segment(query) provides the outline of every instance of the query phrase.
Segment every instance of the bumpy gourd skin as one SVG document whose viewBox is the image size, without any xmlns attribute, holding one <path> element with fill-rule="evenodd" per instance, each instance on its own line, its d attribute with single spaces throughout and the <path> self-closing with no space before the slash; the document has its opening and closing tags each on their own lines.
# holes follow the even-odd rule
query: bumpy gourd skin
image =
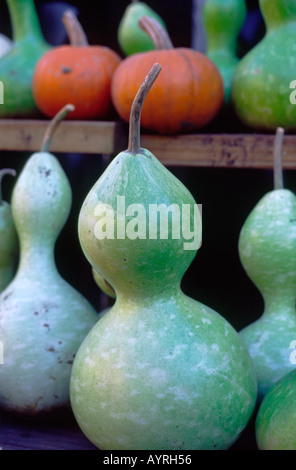
<svg viewBox="0 0 296 470">
<path fill-rule="evenodd" d="M 10 204 L 2 200 L 0 203 L 0 292 L 4 290 L 12 279 L 15 273 L 17 257 L 18 253 L 18 239 L 14 223 L 12 216 Z"/>
<path fill-rule="evenodd" d="M 260 401 L 276 381 L 295 367 L 290 360 L 291 349 L 289 344 L 296 339 L 296 312 L 295 308 L 296 290 L 296 195 L 287 189 L 277 189 L 266 194 L 258 203 L 247 218 L 242 228 L 239 239 L 239 253 L 242 264 L 246 272 L 262 294 L 265 306 L 263 314 L 258 320 L 244 328 L 240 333 L 249 350 L 255 366 L 258 380 L 258 397 Z"/>
<path fill-rule="evenodd" d="M 226 449 L 235 441 L 251 416 L 256 398 L 256 379 L 252 363 L 244 345 L 235 331 L 222 317 L 210 308 L 184 295 L 180 288 L 182 276 L 194 258 L 201 239 L 201 220 L 199 211 L 196 217 L 197 227 L 197 248 L 184 250 L 184 237 L 173 239 L 170 234 L 168 239 L 143 239 L 96 239 L 94 228 L 98 219 L 94 214 L 98 202 L 102 201 L 116 208 L 116 195 L 126 195 L 126 207 L 132 203 L 144 204 L 147 212 L 149 204 L 190 204 L 192 225 L 194 199 L 185 187 L 148 151 L 143 150 L 138 154 L 123 152 L 116 157 L 86 197 L 80 212 L 78 228 L 81 245 L 88 260 L 116 290 L 116 303 L 99 321 L 84 340 L 74 361 L 70 389 L 72 409 L 83 432 L 99 449 L 138 450 Z"/>
<path fill-rule="evenodd" d="M 265 397 L 259 409 L 256 419 L 256 439 L 259 450 L 296 450 L 296 436 L 295 431 L 296 409 L 295 405 L 296 399 L 296 370 L 293 370 L 282 377 L 272 388 Z"/>
<path fill-rule="evenodd" d="M 4 363 L 0 368 L 0 407 L 25 415 L 36 415 L 69 406 L 69 382 L 73 359 L 82 340 L 97 320 L 98 316 L 88 301 L 59 275 L 54 260 L 54 244 L 67 219 L 71 205 L 71 188 L 62 167 L 54 156 L 46 152 L 40 152 L 31 156 L 19 177 L 13 190 L 11 206 L 20 243 L 20 261 L 17 272 L 13 280 L 2 293 L 0 297 L 0 337 L 4 351 Z"/>
<path fill-rule="evenodd" d="M 275 130 L 279 125 L 289 131 L 296 129 L 296 106 L 290 102 L 290 84 L 295 78 L 295 55 L 294 51 L 296 38 L 296 5 L 294 0 L 260 0 L 259 4 L 266 24 L 266 36 L 250 51 L 241 60 L 235 71 L 232 86 L 232 101 L 237 114 L 242 121 L 249 127 L 260 130 Z"/>
</svg>

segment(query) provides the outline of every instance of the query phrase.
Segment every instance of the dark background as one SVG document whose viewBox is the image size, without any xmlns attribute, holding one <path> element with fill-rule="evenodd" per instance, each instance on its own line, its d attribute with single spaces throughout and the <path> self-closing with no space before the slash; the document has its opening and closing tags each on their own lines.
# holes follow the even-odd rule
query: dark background
<svg viewBox="0 0 296 470">
<path fill-rule="evenodd" d="M 203 204 L 203 243 L 195 259 L 183 279 L 183 291 L 216 310 L 230 322 L 238 330 L 250 323 L 260 316 L 263 310 L 263 301 L 259 292 L 249 279 L 241 266 L 237 249 L 240 230 L 247 216 L 259 199 L 268 191 L 272 190 L 273 180 L 272 170 L 169 167 L 171 171 L 187 186 L 194 196 L 197 202 Z M 92 277 L 89 266 L 82 253 L 77 236 L 77 220 L 80 208 L 87 193 L 104 169 L 109 159 L 100 155 L 72 155 L 56 154 L 63 166 L 71 183 L 73 194 L 73 202 L 71 214 L 56 244 L 56 261 L 58 269 L 64 278 L 86 296 L 98 310 L 106 305 L 106 298 L 102 296 Z M 117 40 L 117 30 L 120 20 L 129 1 L 111 0 L 96 2 L 74 1 L 70 4 L 77 9 L 79 19 L 85 30 L 90 44 L 102 44 L 111 47 L 122 56 Z M 192 6 L 190 0 L 164 0 L 160 1 L 149 0 L 148 4 L 162 16 L 166 23 L 174 45 L 190 47 L 192 38 Z M 35 1 L 45 39 L 55 46 L 67 41 L 63 27 L 58 21 L 61 11 L 66 5 L 59 2 Z M 264 35 L 264 24 L 258 8 L 258 1 L 248 1 L 248 16 L 239 39 L 239 49 L 241 57 Z M 248 132 L 230 111 L 225 119 L 219 117 L 200 132 Z M 19 172 L 30 154 L 23 152 L 0 152 L 0 167 L 13 167 Z M 0 0 L 0 31 L 10 36 L 11 30 L 7 8 L 4 0 Z M 296 176 L 294 171 L 284 173 L 286 188 L 296 191 Z M 3 198 L 9 201 L 13 184 L 10 176 L 3 179 Z"/>
</svg>

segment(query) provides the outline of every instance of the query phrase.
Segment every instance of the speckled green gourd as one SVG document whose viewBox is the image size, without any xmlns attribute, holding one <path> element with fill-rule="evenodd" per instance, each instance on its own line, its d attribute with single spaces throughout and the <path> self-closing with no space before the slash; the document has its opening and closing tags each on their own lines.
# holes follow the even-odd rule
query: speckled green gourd
<svg viewBox="0 0 296 470">
<path fill-rule="evenodd" d="M 18 239 L 12 215 L 10 204 L 2 199 L 2 195 L 1 186 L 2 178 L 6 173 L 15 176 L 16 172 L 12 169 L 4 169 L 0 171 L 0 293 L 5 289 L 12 279 L 15 273 L 18 251 Z"/>
<path fill-rule="evenodd" d="M 69 182 L 61 165 L 54 155 L 44 149 L 40 152 L 36 152 L 28 159 L 13 188 L 11 208 L 20 242 L 20 260 L 17 272 L 13 280 L 0 295 L 0 338 L 4 353 L 4 363 L 0 367 L 0 407 L 25 416 L 37 416 L 69 406 L 69 383 L 73 359 L 80 344 L 98 318 L 96 312 L 86 299 L 59 275 L 54 258 L 54 247 L 56 240 L 66 221 L 71 207 L 72 194 Z"/>
<path fill-rule="evenodd" d="M 296 130 L 296 106 L 290 102 L 290 96 L 292 92 L 289 85 L 295 80 L 296 58 L 296 4 L 294 0 L 259 0 L 259 4 L 266 26 L 266 33 L 263 39 L 250 51 L 241 60 L 236 69 L 233 77 L 232 94 L 234 109 L 241 120 L 248 126 L 255 129 L 275 131 L 279 125 L 287 130 Z"/>
<path fill-rule="evenodd" d="M 272 388 L 265 397 L 260 406 L 256 419 L 256 439 L 259 450 L 296 450 L 296 435 L 295 431 L 296 413 L 296 370 L 294 369 L 281 378 Z"/>
<path fill-rule="evenodd" d="M 138 22 L 141 17 L 146 16 L 153 18 L 159 22 L 166 30 L 166 26 L 162 18 L 151 8 L 145 3 L 140 1 L 134 0 L 127 7 L 119 24 L 117 36 L 120 47 L 126 56 L 139 52 L 143 52 L 155 49 L 155 45 L 150 37 L 139 27 Z"/>
<path fill-rule="evenodd" d="M 230 102 L 231 87 L 233 74 L 239 60 L 237 55 L 238 43 L 237 44 L 239 34 L 245 20 L 247 11 L 245 0 L 206 0 L 203 9 L 203 19 L 206 35 L 206 54 L 218 67 L 223 79 L 224 85 L 224 103 L 228 105 Z"/>
<path fill-rule="evenodd" d="M 240 334 L 247 346 L 255 366 L 258 380 L 258 395 L 259 401 L 281 377 L 295 367 L 290 360 L 291 351 L 290 345 L 296 338 L 296 311 L 295 307 L 296 293 L 296 195 L 290 190 L 283 188 L 281 183 L 280 186 L 269 192 L 262 197 L 248 216 L 240 232 L 238 249 L 241 262 L 247 274 L 263 296 L 264 302 L 264 310 L 259 319 L 244 328 Z"/>
<path fill-rule="evenodd" d="M 155 240 L 142 231 L 143 238 L 106 238 L 99 240 L 95 234 L 97 221 L 96 208 L 100 201 L 113 207 L 117 207 L 117 195 L 124 195 L 126 207 L 133 203 L 145 207 L 145 219 L 148 214 L 150 204 L 180 205 L 187 204 L 191 207 L 191 228 L 195 218 L 197 248 L 201 242 L 201 218 L 199 210 L 193 215 L 194 199 L 186 187 L 147 150 L 134 143 L 132 127 L 130 123 L 129 149 L 117 155 L 87 195 L 80 212 L 78 228 L 81 245 L 87 259 L 94 267 L 113 287 L 116 293 L 116 302 L 98 322 L 83 342 L 74 361 L 70 388 L 72 409 L 82 432 L 101 450 L 139 450 L 226 449 L 236 440 L 251 416 L 256 398 L 256 384 L 255 373 L 248 353 L 238 334 L 224 318 L 210 308 L 187 296 L 181 291 L 180 283 L 198 248 L 184 249 L 185 236 L 173 238 L 171 229 L 167 238 L 160 238 L 160 225 Z M 140 119 L 136 96 L 131 113 L 131 124 L 135 118 L 139 126 Z M 128 217 L 125 227 L 134 223 L 133 217 Z M 115 230 L 121 223 L 120 215 L 115 220 Z M 156 63 L 150 73 L 152 78 Z"/>
<path fill-rule="evenodd" d="M 42 116 L 33 98 L 32 91 L 32 80 L 35 65 L 39 59 L 50 47 L 44 39 L 41 31 L 33 0 L 6 0 L 9 10 L 13 32 L 13 43 L 10 49 L 0 60 L 0 80 L 3 84 L 4 92 L 4 102 L 0 106 L 0 118 L 19 118 L 28 117 L 32 118 Z"/>
</svg>

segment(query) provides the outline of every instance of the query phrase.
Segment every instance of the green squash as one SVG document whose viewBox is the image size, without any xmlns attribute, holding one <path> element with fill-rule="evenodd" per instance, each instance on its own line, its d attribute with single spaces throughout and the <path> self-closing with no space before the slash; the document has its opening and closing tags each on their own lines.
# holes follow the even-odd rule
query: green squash
<svg viewBox="0 0 296 470">
<path fill-rule="evenodd" d="M 4 90 L 4 101 L 0 108 L 0 118 L 31 118 L 40 117 L 41 113 L 35 103 L 32 93 L 32 82 L 34 69 L 36 64 L 39 59 L 50 47 L 44 39 L 41 31 L 33 0 L 6 0 L 9 9 L 13 31 L 13 43 L 10 49 L 0 60 L 0 81 L 2 82 Z"/>
<path fill-rule="evenodd" d="M 255 423 L 256 439 L 259 450 L 296 450 L 296 434 L 295 430 L 296 414 L 296 370 L 294 369 L 281 378 L 272 388 L 265 397 L 259 408 Z"/>
<path fill-rule="evenodd" d="M 80 347 L 73 365 L 70 389 L 72 409 L 79 425 L 86 436 L 101 450 L 145 450 L 226 449 L 237 439 L 252 414 L 256 398 L 256 377 L 250 357 L 239 335 L 225 319 L 209 307 L 185 295 L 180 288 L 181 279 L 195 256 L 201 241 L 201 215 L 193 197 L 178 179 L 149 151 L 139 146 L 140 110 L 145 96 L 159 72 L 159 66 L 155 64 L 136 96 L 131 113 L 129 148 L 115 157 L 88 194 L 81 208 L 78 224 L 79 239 L 86 257 L 92 265 L 113 287 L 116 293 L 116 302 L 91 330 Z M 152 209 L 161 204 L 166 208 L 171 207 L 171 223 L 166 226 Z M 191 209 L 182 214 L 182 234 L 177 235 L 180 220 L 173 218 L 183 206 Z M 119 207 L 123 202 L 126 206 L 126 212 Z M 117 236 L 112 238 L 113 227 Z M 188 233 L 190 223 L 192 234 Z"/>
<path fill-rule="evenodd" d="M 296 107 L 290 98 L 291 92 L 290 85 L 295 79 L 295 53 L 296 31 L 296 4 L 294 0 L 259 0 L 259 4 L 266 26 L 266 33 L 263 39 L 241 59 L 234 73 L 232 88 L 232 99 L 234 108 L 240 120 L 250 128 L 260 130 L 275 131 L 277 127 L 281 126 L 287 131 L 292 131 L 296 129 Z"/>
<path fill-rule="evenodd" d="M 290 360 L 290 343 L 296 339 L 296 311 L 295 307 L 296 293 L 296 195 L 291 191 L 283 187 L 281 175 L 279 184 L 275 184 L 275 188 L 264 195 L 258 202 L 246 219 L 240 232 L 238 249 L 241 262 L 247 274 L 263 296 L 264 302 L 264 310 L 261 316 L 254 322 L 241 330 L 240 335 L 247 346 L 255 366 L 258 382 L 258 399 L 262 400 L 265 395 L 280 378 L 295 367 Z M 282 137 L 279 130 L 277 136 Z"/>
<path fill-rule="evenodd" d="M 166 26 L 162 18 L 151 8 L 145 3 L 137 0 L 131 2 L 127 7 L 119 24 L 117 36 L 119 44 L 122 50 L 126 56 L 139 52 L 143 52 L 155 49 L 155 46 L 151 38 L 139 27 L 138 22 L 141 17 L 146 16 L 153 18 L 159 22 L 166 30 Z"/>
<path fill-rule="evenodd" d="M 86 299 L 60 276 L 54 260 L 54 247 L 56 240 L 66 221 L 71 207 L 72 195 L 70 184 L 61 165 L 54 155 L 48 152 L 49 134 L 46 138 L 41 151 L 33 154 L 27 161 L 19 176 L 13 189 L 11 206 L 13 217 L 20 242 L 20 261 L 16 275 L 0 296 L 0 339 L 4 352 L 4 362 L 0 368 L 0 408 L 25 416 L 40 416 L 64 409 L 69 409 L 69 383 L 73 359 L 81 342 L 98 319 L 98 315 Z M 50 130 L 64 114 L 64 109 L 53 121 Z"/>
<path fill-rule="evenodd" d="M 18 239 L 12 215 L 10 204 L 2 199 L 1 184 L 3 176 L 7 174 L 16 175 L 15 171 L 11 169 L 4 169 L 0 171 L 0 293 L 5 289 L 12 279 L 15 273 L 18 251 Z"/>
<path fill-rule="evenodd" d="M 234 71 L 239 61 L 237 54 L 238 44 L 238 37 L 245 20 L 247 11 L 245 0 L 206 0 L 203 7 L 203 20 L 206 36 L 206 54 L 217 66 L 222 76 L 224 84 L 224 103 L 230 105 L 232 79 Z"/>
</svg>

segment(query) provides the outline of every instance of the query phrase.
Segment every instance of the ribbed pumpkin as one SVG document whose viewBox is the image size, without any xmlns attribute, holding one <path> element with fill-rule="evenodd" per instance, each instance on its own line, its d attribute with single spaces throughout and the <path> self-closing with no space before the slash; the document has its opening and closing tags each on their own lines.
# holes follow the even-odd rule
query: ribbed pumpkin
<svg viewBox="0 0 296 470">
<path fill-rule="evenodd" d="M 110 90 L 112 74 L 121 60 L 116 52 L 105 46 L 89 45 L 85 34 L 74 13 L 70 10 L 64 13 L 63 19 L 70 41 L 69 45 L 58 46 L 42 56 L 35 68 L 33 79 L 33 96 L 38 107 L 47 117 L 53 117 L 65 105 L 70 102 L 74 104 L 75 110 L 66 117 L 70 119 L 102 119 L 107 117 L 109 112 L 112 108 L 111 94 Z"/>
<path fill-rule="evenodd" d="M 159 63 L 162 68 L 162 72 L 157 82 L 153 85 L 142 109 L 141 122 L 141 128 L 165 134 L 171 134 L 195 131 L 209 123 L 216 115 L 220 109 L 223 102 L 224 93 L 222 77 L 216 65 L 208 58 L 198 51 L 188 48 L 174 48 L 166 30 L 155 20 L 146 16 L 139 19 L 139 24 L 153 40 L 156 46 L 156 50 L 134 54 L 122 60 L 112 77 L 111 94 L 114 106 L 119 115 L 124 121 L 128 122 L 133 99 L 140 85 L 154 63 Z"/>
</svg>

